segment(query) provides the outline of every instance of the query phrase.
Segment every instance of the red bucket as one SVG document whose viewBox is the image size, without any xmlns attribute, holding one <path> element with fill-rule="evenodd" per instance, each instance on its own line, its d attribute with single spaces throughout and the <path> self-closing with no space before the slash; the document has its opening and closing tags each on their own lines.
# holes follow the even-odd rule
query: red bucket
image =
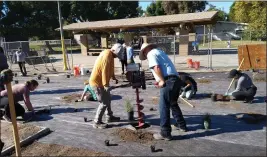
<svg viewBox="0 0 267 157">
<path fill-rule="evenodd" d="M 192 59 L 188 58 L 190 59 L 187 59 L 187 64 L 189 68 L 193 68 L 193 63 Z"/>
<path fill-rule="evenodd" d="M 194 67 L 197 71 L 200 67 L 200 61 L 195 61 L 194 63 Z"/>
<path fill-rule="evenodd" d="M 80 75 L 80 68 L 77 66 L 75 66 L 74 69 L 74 75 L 75 77 Z"/>
</svg>

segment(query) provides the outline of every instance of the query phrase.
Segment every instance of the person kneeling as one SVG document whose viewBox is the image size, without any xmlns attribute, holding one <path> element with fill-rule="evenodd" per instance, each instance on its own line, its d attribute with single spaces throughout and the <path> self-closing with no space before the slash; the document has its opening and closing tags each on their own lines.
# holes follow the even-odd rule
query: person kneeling
<svg viewBox="0 0 267 157">
<path fill-rule="evenodd" d="M 235 69 L 231 70 L 228 77 L 230 78 L 234 78 L 236 81 L 236 87 L 234 91 L 230 93 L 226 93 L 226 95 L 231 96 L 232 96 L 234 100 L 240 100 L 245 102 L 246 103 L 252 103 L 252 102 L 257 91 L 257 87 L 253 84 L 252 79 L 246 74 L 239 71 Z"/>
<path fill-rule="evenodd" d="M 89 84 L 89 81 L 85 81 L 84 83 L 85 85 L 83 93 L 81 97 L 78 101 L 84 101 L 84 99 L 88 101 L 97 101 L 97 97 L 94 91 Z M 87 91 L 88 93 L 89 91 L 90 95 L 86 96 Z"/>
<path fill-rule="evenodd" d="M 193 78 L 189 76 L 185 75 L 180 75 L 180 79 L 182 80 L 182 85 L 180 97 L 185 98 L 187 98 L 189 100 L 193 98 L 197 91 L 197 84 Z"/>
<path fill-rule="evenodd" d="M 34 91 L 38 86 L 39 85 L 37 81 L 35 80 L 32 80 L 28 81 L 24 84 L 17 84 L 12 86 L 12 91 L 14 99 L 14 103 L 16 115 L 17 117 L 22 116 L 23 120 L 27 120 L 27 116 L 26 116 L 24 107 L 17 102 L 21 101 L 24 101 L 25 104 L 29 112 L 30 110 L 32 116 L 33 115 L 35 114 L 34 111 L 32 104 L 30 100 L 30 91 Z M 0 106 L 4 106 L 4 109 L 5 113 L 3 117 L 6 121 L 11 121 L 10 109 L 9 108 L 8 94 L 7 90 L 3 90 L 5 91 L 1 91 L 0 96 L 1 94 L 0 105 Z"/>
</svg>

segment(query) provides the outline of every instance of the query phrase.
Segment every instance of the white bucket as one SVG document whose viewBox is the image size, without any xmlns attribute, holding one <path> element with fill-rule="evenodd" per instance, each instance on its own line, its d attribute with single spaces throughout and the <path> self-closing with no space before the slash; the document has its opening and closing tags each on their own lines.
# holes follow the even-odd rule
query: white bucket
<svg viewBox="0 0 267 157">
<path fill-rule="evenodd" d="M 90 74 L 89 73 L 89 68 L 81 68 L 80 71 L 81 69 L 81 74 L 82 76 Z"/>
</svg>

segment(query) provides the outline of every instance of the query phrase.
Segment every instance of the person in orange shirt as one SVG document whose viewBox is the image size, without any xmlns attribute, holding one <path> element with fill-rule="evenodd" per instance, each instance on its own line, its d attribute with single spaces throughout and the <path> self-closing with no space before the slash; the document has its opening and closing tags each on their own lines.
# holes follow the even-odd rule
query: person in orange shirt
<svg viewBox="0 0 267 157">
<path fill-rule="evenodd" d="M 121 44 L 117 43 L 111 49 L 107 49 L 101 52 L 95 62 L 91 75 L 89 79 L 89 83 L 92 88 L 95 92 L 97 96 L 97 100 L 99 101 L 99 105 L 95 116 L 94 123 L 93 127 L 102 129 L 107 127 L 107 123 L 111 122 L 115 122 L 120 120 L 120 117 L 117 117 L 113 116 L 113 113 L 111 109 L 111 99 L 110 90 L 113 88 L 109 86 L 109 82 L 111 78 L 116 81 L 117 84 L 118 82 L 119 81 L 115 78 L 114 69 L 114 58 L 122 59 L 123 48 Z M 102 123 L 102 118 L 105 112 L 106 116 L 106 123 Z"/>
</svg>

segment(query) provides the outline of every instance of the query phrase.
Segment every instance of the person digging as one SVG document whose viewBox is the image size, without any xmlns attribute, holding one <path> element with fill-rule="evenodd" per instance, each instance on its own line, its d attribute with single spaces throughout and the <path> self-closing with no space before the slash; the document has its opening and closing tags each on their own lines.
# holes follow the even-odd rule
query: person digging
<svg viewBox="0 0 267 157">
<path fill-rule="evenodd" d="M 193 98 L 195 95 L 197 91 L 197 84 L 193 78 L 187 75 L 179 75 L 180 78 L 182 82 L 182 85 L 180 97 L 185 98 L 189 100 Z"/>
<path fill-rule="evenodd" d="M 91 75 L 89 79 L 89 83 L 92 88 L 96 94 L 99 105 L 95 115 L 93 127 L 102 129 L 107 127 L 109 125 L 105 124 L 111 122 L 115 122 L 120 121 L 120 117 L 115 117 L 111 109 L 111 97 L 110 92 L 112 89 L 112 87 L 110 87 L 109 82 L 111 78 L 116 82 L 117 85 L 118 81 L 115 77 L 114 70 L 114 58 L 122 59 L 123 48 L 121 44 L 117 43 L 111 49 L 107 49 L 101 52 L 99 56 L 97 58 L 94 65 Z M 106 120 L 105 123 L 102 122 L 102 118 L 105 112 L 106 116 Z"/>
<path fill-rule="evenodd" d="M 178 129 L 182 131 L 187 131 L 186 122 L 184 118 L 181 110 L 177 102 L 178 100 L 180 90 L 182 82 L 178 76 L 179 75 L 174 65 L 165 52 L 157 48 L 157 46 L 153 44 L 144 43 L 141 48 L 139 56 L 140 60 L 148 60 L 148 64 L 151 71 L 154 77 L 157 82 L 160 89 L 160 98 L 159 102 L 160 116 L 160 125 L 161 129 L 160 133 L 153 134 L 154 139 L 159 140 L 172 140 L 171 130 L 172 131 L 170 115 L 170 110 L 172 110 L 172 114 L 176 122 L 174 126 Z"/>
<path fill-rule="evenodd" d="M 235 90 L 229 93 L 225 93 L 225 95 L 216 94 L 212 96 L 212 100 L 215 101 L 229 101 L 231 100 L 244 101 L 244 103 L 252 103 L 255 95 L 257 91 L 257 87 L 253 84 L 252 79 L 246 74 L 241 72 L 241 71 L 234 69 L 232 69 L 229 73 L 228 78 L 234 78 L 235 80 Z"/>
</svg>

